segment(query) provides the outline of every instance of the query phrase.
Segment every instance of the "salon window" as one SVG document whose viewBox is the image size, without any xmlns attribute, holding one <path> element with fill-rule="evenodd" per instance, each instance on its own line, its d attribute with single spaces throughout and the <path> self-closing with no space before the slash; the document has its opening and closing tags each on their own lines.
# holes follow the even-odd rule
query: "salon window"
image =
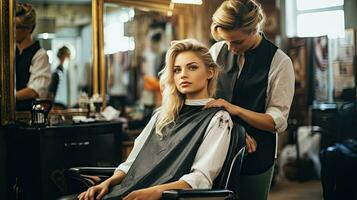
<svg viewBox="0 0 357 200">
<path fill-rule="evenodd" d="M 288 37 L 314 37 L 319 36 L 326 35 L 330 38 L 344 37 L 345 31 L 344 1 L 344 0 L 290 0 L 285 2 L 286 28 L 286 33 Z"/>
</svg>

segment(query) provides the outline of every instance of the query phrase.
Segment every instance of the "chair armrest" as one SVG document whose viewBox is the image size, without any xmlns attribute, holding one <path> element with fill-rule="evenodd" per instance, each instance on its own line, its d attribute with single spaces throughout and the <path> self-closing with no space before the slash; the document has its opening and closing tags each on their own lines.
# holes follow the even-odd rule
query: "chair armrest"
<svg viewBox="0 0 357 200">
<path fill-rule="evenodd" d="M 190 198 L 211 199 L 223 199 L 235 199 L 235 196 L 233 192 L 229 190 L 220 190 L 200 189 L 178 189 L 176 190 L 168 190 L 163 192 L 162 197 L 163 200 L 170 200 Z"/>
<path fill-rule="evenodd" d="M 67 172 L 68 182 L 69 180 L 68 185 L 70 185 L 70 188 L 75 188 L 71 191 L 74 191 L 78 193 L 79 191 L 83 191 L 92 186 L 99 184 L 105 180 L 112 176 L 116 168 L 114 167 L 73 167 L 75 168 L 70 168 Z"/>
<path fill-rule="evenodd" d="M 98 176 L 112 176 L 116 168 L 114 167 L 75 167 L 69 169 L 69 173 L 75 175 L 81 175 Z"/>
</svg>

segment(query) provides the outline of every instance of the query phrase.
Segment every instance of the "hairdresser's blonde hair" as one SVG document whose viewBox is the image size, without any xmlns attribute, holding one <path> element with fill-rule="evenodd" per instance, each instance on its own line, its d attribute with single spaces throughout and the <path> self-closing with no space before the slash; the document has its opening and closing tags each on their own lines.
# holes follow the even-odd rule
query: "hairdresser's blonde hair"
<svg viewBox="0 0 357 200">
<path fill-rule="evenodd" d="M 25 27 L 29 29 L 31 29 L 31 33 L 32 33 L 36 25 L 36 13 L 32 5 L 27 3 L 17 3 L 16 6 L 16 18 L 17 24 L 23 27 Z"/>
<path fill-rule="evenodd" d="M 249 34 L 256 32 L 262 32 L 263 25 L 265 20 L 265 17 L 261 7 L 258 3 L 253 0 L 227 0 L 221 4 L 221 6 L 217 9 L 212 18 L 211 33 L 215 40 L 220 40 L 217 30 L 219 27 L 223 29 L 228 31 L 236 29 L 241 29 L 244 33 Z"/>
<path fill-rule="evenodd" d="M 180 93 L 176 87 L 174 79 L 174 63 L 177 55 L 183 52 L 193 52 L 200 57 L 207 68 L 211 68 L 213 71 L 213 76 L 208 82 L 208 93 L 211 98 L 215 95 L 218 75 L 218 68 L 212 58 L 208 48 L 204 45 L 193 39 L 185 39 L 183 40 L 175 41 L 171 42 L 171 46 L 167 52 L 165 60 L 165 65 L 164 69 L 160 73 L 160 85 L 162 92 L 163 97 L 159 117 L 156 124 L 156 133 L 161 136 L 163 136 L 163 128 L 171 123 L 175 123 L 175 119 L 178 117 L 179 112 L 183 105 L 185 100 L 185 96 L 181 93 Z"/>
</svg>

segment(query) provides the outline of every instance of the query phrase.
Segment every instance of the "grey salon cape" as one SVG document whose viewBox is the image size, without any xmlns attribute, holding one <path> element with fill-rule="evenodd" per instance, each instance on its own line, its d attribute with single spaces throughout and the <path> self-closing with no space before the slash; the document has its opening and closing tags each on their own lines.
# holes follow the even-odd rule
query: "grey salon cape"
<svg viewBox="0 0 357 200">
<path fill-rule="evenodd" d="M 121 184 L 113 187 L 110 192 L 103 199 L 111 200 L 114 199 L 119 199 L 133 191 L 136 190 L 179 180 L 184 175 L 190 173 L 193 162 L 200 145 L 202 142 L 207 128 L 213 116 L 221 109 L 219 108 L 214 108 L 202 110 L 202 106 L 196 106 L 184 105 L 180 112 L 179 116 L 174 124 L 168 125 L 164 130 L 164 137 L 161 137 L 155 133 L 155 126 L 149 127 L 151 128 L 151 132 L 145 143 Z"/>
</svg>

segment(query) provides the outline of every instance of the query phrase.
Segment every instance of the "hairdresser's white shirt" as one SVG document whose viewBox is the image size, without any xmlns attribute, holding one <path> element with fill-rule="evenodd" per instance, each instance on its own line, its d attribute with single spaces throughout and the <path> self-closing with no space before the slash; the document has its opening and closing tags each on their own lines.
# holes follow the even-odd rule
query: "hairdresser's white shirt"
<svg viewBox="0 0 357 200">
<path fill-rule="evenodd" d="M 227 154 L 230 141 L 230 131 L 233 126 L 233 124 L 228 112 L 224 111 L 218 111 L 214 116 L 208 126 L 202 143 L 199 148 L 189 174 L 184 175 L 179 179 L 186 182 L 194 189 L 209 189 L 212 187 L 213 181 L 218 175 L 223 165 Z M 135 139 L 134 146 L 126 161 L 118 166 L 116 170 L 121 170 L 126 174 L 137 156 L 149 135 L 150 131 L 148 127 L 152 127 L 156 120 L 157 112 L 151 119 L 140 135 Z M 197 100 L 186 100 L 185 105 L 204 105 L 214 99 L 201 99 Z"/>
<path fill-rule="evenodd" d="M 48 94 L 48 87 L 50 83 L 51 77 L 51 70 L 48 56 L 45 50 L 46 49 L 40 48 L 35 54 L 32 59 L 31 62 L 30 69 L 29 67 L 30 75 L 29 80 L 27 84 L 27 87 L 35 91 L 39 96 L 39 98 L 46 98 Z"/>
</svg>

